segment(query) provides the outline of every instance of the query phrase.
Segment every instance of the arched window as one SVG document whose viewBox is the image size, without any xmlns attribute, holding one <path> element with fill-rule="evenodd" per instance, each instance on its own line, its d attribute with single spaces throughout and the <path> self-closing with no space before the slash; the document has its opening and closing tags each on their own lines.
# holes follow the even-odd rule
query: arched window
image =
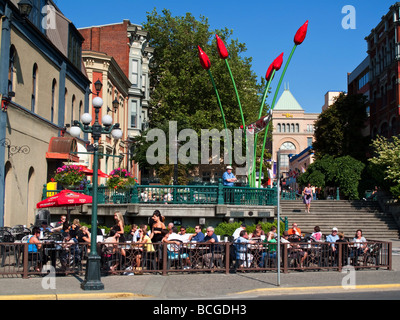
<svg viewBox="0 0 400 320">
<path fill-rule="evenodd" d="M 285 154 L 280 154 L 280 160 L 279 158 L 280 163 L 280 167 L 289 167 L 289 154 L 287 154 L 283 153 Z M 293 154 L 294 153 L 295 153 L 296 148 L 294 144 L 291 142 L 286 142 L 281 145 L 280 150 L 294 150 Z"/>
<path fill-rule="evenodd" d="M 295 127 L 293 123 L 291 125 L 291 132 L 295 132 Z"/>
<path fill-rule="evenodd" d="M 286 132 L 286 128 L 285 124 L 282 124 L 282 132 L 285 133 Z"/>
<path fill-rule="evenodd" d="M 73 123 L 74 119 L 74 115 L 75 101 L 76 99 L 74 94 L 72 97 L 71 112 L 71 126 Z"/>
<path fill-rule="evenodd" d="M 36 101 L 37 89 L 37 80 L 38 68 L 36 62 L 33 67 L 32 78 L 32 87 L 31 106 L 31 111 L 34 112 L 35 112 Z"/>
<path fill-rule="evenodd" d="M 77 118 L 79 121 L 82 114 L 82 110 L 83 104 L 81 100 L 80 102 L 78 112 Z"/>
<path fill-rule="evenodd" d="M 297 122 L 296 127 L 296 132 L 299 133 L 299 125 Z"/>
<path fill-rule="evenodd" d="M 8 93 L 9 93 L 13 92 L 14 82 L 15 63 L 16 53 L 15 47 L 12 44 L 10 48 L 9 58 L 9 62 L 8 79 Z"/>
<path fill-rule="evenodd" d="M 277 132 L 281 132 L 281 124 L 278 124 L 277 127 Z"/>
<path fill-rule="evenodd" d="M 55 109 L 56 99 L 56 90 L 57 82 L 54 78 L 53 80 L 52 85 L 51 109 L 51 114 L 50 121 L 53 122 L 54 122 Z"/>
</svg>

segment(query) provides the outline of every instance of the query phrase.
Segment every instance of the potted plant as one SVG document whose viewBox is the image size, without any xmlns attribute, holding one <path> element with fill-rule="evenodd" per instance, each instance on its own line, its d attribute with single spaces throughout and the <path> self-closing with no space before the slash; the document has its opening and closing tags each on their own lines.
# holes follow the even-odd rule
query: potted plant
<svg viewBox="0 0 400 320">
<path fill-rule="evenodd" d="M 86 178 L 85 174 L 82 170 L 80 166 L 74 165 L 64 165 L 58 168 L 57 168 L 55 172 L 54 181 L 60 184 L 66 189 L 78 189 L 79 187 Z"/>
<path fill-rule="evenodd" d="M 113 189 L 118 191 L 122 191 L 127 190 L 131 187 L 135 185 L 137 181 L 126 169 L 118 168 L 111 171 L 107 180 L 106 184 L 108 188 Z"/>
</svg>

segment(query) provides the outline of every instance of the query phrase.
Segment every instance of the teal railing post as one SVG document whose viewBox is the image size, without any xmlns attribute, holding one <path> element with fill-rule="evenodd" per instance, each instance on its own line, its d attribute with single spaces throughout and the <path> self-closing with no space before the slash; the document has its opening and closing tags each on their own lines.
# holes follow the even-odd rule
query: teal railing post
<svg viewBox="0 0 400 320">
<path fill-rule="evenodd" d="M 339 187 L 337 187 L 336 192 L 336 200 L 340 200 Z"/>
<path fill-rule="evenodd" d="M 222 183 L 222 181 L 223 180 L 219 179 L 218 188 L 218 196 L 217 201 L 218 205 L 223 204 L 224 204 L 224 187 Z"/>
<path fill-rule="evenodd" d="M 138 186 L 135 184 L 132 189 L 132 193 L 131 197 L 130 202 L 134 204 L 139 203 L 138 196 Z"/>
<path fill-rule="evenodd" d="M 47 194 L 47 185 L 45 184 L 43 185 L 42 194 L 42 200 L 46 199 L 47 197 L 46 198 Z"/>
</svg>

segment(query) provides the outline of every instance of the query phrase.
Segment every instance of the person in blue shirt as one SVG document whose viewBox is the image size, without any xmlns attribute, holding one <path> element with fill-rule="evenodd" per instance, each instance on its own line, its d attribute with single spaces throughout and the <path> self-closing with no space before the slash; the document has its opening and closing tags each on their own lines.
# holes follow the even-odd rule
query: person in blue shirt
<svg viewBox="0 0 400 320">
<path fill-rule="evenodd" d="M 230 165 L 226 167 L 226 171 L 223 175 L 222 177 L 223 181 L 223 185 L 226 186 L 234 186 L 234 184 L 237 180 L 235 176 L 232 172 L 233 169 Z"/>
<path fill-rule="evenodd" d="M 338 239 L 339 241 L 338 230 L 335 226 L 332 230 L 332 233 L 326 237 L 326 242 L 332 243 L 331 244 L 332 250 L 335 251 L 336 249 L 334 244 Z"/>
<path fill-rule="evenodd" d="M 52 230 L 49 226 L 48 228 L 48 224 L 46 220 L 45 222 L 44 219 L 41 224 L 40 231 L 44 233 L 47 232 L 52 232 Z"/>
<path fill-rule="evenodd" d="M 201 230 L 202 230 L 200 225 L 196 225 L 195 228 L 195 234 L 190 236 L 190 241 L 203 242 L 204 242 L 204 240 L 205 236 Z"/>
</svg>

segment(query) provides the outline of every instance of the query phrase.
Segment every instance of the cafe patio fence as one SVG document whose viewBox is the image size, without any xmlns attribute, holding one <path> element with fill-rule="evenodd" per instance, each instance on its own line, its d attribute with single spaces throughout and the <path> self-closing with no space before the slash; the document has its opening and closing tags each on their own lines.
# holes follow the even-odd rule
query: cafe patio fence
<svg viewBox="0 0 400 320">
<path fill-rule="evenodd" d="M 231 273 L 236 271 L 245 272 L 258 272 L 263 271 L 276 272 L 278 264 L 276 252 L 276 244 L 262 244 L 238 246 L 230 242 L 222 242 L 214 244 L 205 243 L 169 244 L 158 243 L 147 244 L 126 243 L 122 244 L 98 243 L 98 251 L 101 257 L 102 272 L 103 276 L 114 274 L 130 275 L 135 274 L 160 274 L 164 275 L 175 272 L 186 273 L 211 272 Z M 357 243 L 337 243 L 334 250 L 330 243 L 296 243 L 289 245 L 282 243 L 280 264 L 282 272 L 286 273 L 298 270 L 317 270 L 321 271 L 328 270 L 340 271 L 349 266 L 359 269 L 392 269 L 392 242 L 368 241 L 366 250 Z M 1 259 L 0 272 L 1 277 L 17 276 L 27 278 L 33 275 L 41 275 L 51 273 L 55 275 L 61 275 L 75 274 L 84 275 L 87 256 L 90 249 L 87 244 L 44 243 L 38 252 L 32 253 L 28 252 L 28 243 L 0 243 L 0 255 Z M 41 269 L 35 268 L 41 265 Z"/>
</svg>

